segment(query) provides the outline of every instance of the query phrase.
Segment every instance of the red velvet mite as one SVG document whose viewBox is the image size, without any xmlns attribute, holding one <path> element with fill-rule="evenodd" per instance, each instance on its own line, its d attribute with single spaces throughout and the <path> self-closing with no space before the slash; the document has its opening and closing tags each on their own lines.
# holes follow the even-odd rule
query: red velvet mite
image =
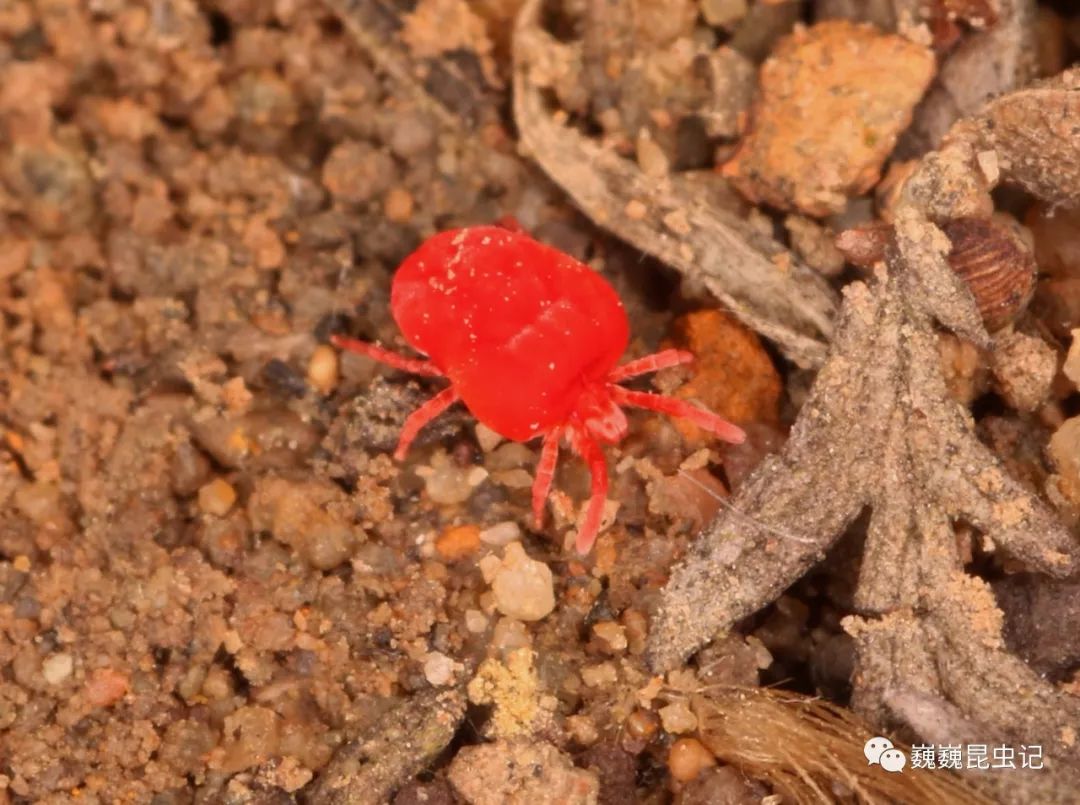
<svg viewBox="0 0 1080 805">
<path fill-rule="evenodd" d="M 579 553 L 588 553 L 597 536 L 608 486 L 607 466 L 601 445 L 618 443 L 629 429 L 621 405 L 643 408 L 686 419 L 732 443 L 744 441 L 744 431 L 716 415 L 677 398 L 626 389 L 619 384 L 629 378 L 692 361 L 691 353 L 669 349 L 617 366 L 629 340 L 628 317 L 615 291 L 599 274 L 573 258 L 520 232 L 493 226 L 479 226 L 443 232 L 429 238 L 402 263 L 392 279 L 391 311 L 409 345 L 429 358 L 415 360 L 360 341 L 334 335 L 333 344 L 409 372 L 446 378 L 450 384 L 411 414 L 403 425 L 395 456 L 400 461 L 422 427 L 460 400 L 478 420 L 507 439 L 521 442 L 544 438 L 532 492 L 533 512 L 539 529 L 555 469 L 560 442 L 564 440 L 587 462 L 591 475 L 591 499 L 576 543 Z"/>
</svg>

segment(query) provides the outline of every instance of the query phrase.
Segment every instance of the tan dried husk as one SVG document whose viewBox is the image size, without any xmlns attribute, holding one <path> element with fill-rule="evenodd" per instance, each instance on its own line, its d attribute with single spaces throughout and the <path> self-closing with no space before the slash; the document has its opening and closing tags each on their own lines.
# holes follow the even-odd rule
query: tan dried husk
<svg viewBox="0 0 1080 805">
<path fill-rule="evenodd" d="M 865 803 L 911 803 L 948 802 L 957 805 L 984 805 L 993 801 L 952 772 L 938 770 L 932 773 L 897 774 L 869 765 L 863 751 L 865 743 L 877 734 L 848 710 L 820 699 L 769 688 L 706 687 L 691 697 L 691 706 L 699 721 L 699 737 L 719 760 L 737 767 L 747 775 L 767 783 L 793 805 L 827 805 L 836 801 L 844 789 Z M 910 757 L 910 747 L 895 739 L 892 743 Z"/>
</svg>

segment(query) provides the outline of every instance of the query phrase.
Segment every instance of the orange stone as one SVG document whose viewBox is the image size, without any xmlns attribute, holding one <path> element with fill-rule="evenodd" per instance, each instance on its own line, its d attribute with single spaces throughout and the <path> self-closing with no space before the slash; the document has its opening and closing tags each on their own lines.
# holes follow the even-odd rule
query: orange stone
<svg viewBox="0 0 1080 805">
<path fill-rule="evenodd" d="M 690 368 L 694 376 L 676 391 L 675 396 L 697 401 L 713 412 L 739 425 L 750 423 L 778 424 L 781 396 L 783 388 L 780 376 L 756 334 L 731 316 L 718 310 L 700 310 L 681 317 L 674 324 L 672 342 L 696 355 Z M 685 420 L 673 419 L 674 424 L 688 441 L 699 441 L 704 437 L 701 430 Z"/>
<path fill-rule="evenodd" d="M 723 172 L 748 200 L 821 217 L 843 210 L 848 198 L 867 192 L 879 180 L 881 167 L 893 150 L 899 135 L 910 123 L 914 109 L 936 73 L 934 52 L 904 37 L 845 20 L 827 20 L 808 27 L 800 27 L 779 42 L 760 70 L 758 97 L 750 117 L 750 127 L 733 158 L 723 166 Z"/>
<path fill-rule="evenodd" d="M 435 545 L 436 550 L 440 557 L 447 561 L 457 561 L 467 558 L 476 552 L 481 544 L 479 527 L 472 524 L 449 527 L 437 538 Z"/>
</svg>

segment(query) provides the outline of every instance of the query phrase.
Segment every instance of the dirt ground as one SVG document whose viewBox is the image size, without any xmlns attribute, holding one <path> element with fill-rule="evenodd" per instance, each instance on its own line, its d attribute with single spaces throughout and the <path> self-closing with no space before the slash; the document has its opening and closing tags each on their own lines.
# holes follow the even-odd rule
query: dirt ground
<svg viewBox="0 0 1080 805">
<path fill-rule="evenodd" d="M 651 614 L 672 567 L 760 463 L 784 444 L 814 374 L 720 307 L 704 287 L 597 227 L 520 149 L 510 105 L 510 33 L 519 2 L 250 2 L 246 0 L 12 0 L 0 15 L 0 803 L 555 802 L 780 803 L 770 783 L 714 755 L 692 696 L 704 686 L 773 687 L 848 704 L 856 649 L 840 621 L 854 610 L 858 532 L 766 609 L 703 649 L 689 668 L 658 677 L 645 661 Z M 587 557 L 571 547 L 590 477 L 578 459 L 563 459 L 543 530 L 532 523 L 530 488 L 539 445 L 507 442 L 457 408 L 424 430 L 403 463 L 390 457 L 404 416 L 442 386 L 329 347 L 333 332 L 405 349 L 388 307 L 393 269 L 430 234 L 453 227 L 496 222 L 509 214 L 531 233 L 599 269 L 620 293 L 632 321 L 631 357 L 674 343 L 697 352 L 699 365 L 663 371 L 654 388 L 700 401 L 746 428 L 747 443 L 727 446 L 686 424 L 637 411 L 627 440 L 607 453 L 612 485 L 604 531 Z M 865 274 L 831 244 L 852 198 L 868 206 L 906 122 L 882 110 L 859 137 L 866 166 L 820 181 L 794 162 L 768 177 L 786 124 L 749 111 L 760 63 L 797 21 L 813 22 L 813 4 L 792 3 L 786 24 L 745 17 L 777 3 L 641 3 L 663 48 L 693 29 L 714 48 L 742 36 L 730 104 L 704 116 L 709 99 L 674 90 L 678 51 L 643 79 L 640 95 L 679 120 L 711 120 L 713 127 L 660 125 L 642 140 L 628 121 L 657 118 L 624 102 L 584 110 L 600 85 L 586 73 L 551 90 L 597 140 L 651 171 L 702 171 L 715 179 L 719 205 L 738 211 L 756 231 L 790 244 L 833 290 Z M 1080 266 L 1077 228 L 1029 211 L 1044 280 L 1036 296 L 1054 379 L 1033 390 L 1001 388 L 983 359 L 942 335 L 943 360 L 957 399 L 974 404 L 980 435 L 1032 489 L 1053 485 L 1064 517 L 1076 517 L 1080 471 L 1061 425 L 1078 409 L 1065 362 Z M 913 108 L 936 68 L 932 51 L 898 37 L 889 46 L 912 72 L 897 90 Z M 1041 646 L 1018 625 L 1016 643 L 1045 673 L 1067 681 L 1080 654 L 1054 640 Z M 1059 4 L 1044 23 L 1057 33 L 1062 67 L 1080 42 L 1080 19 Z M 373 50 L 349 9 L 380 18 L 396 44 Z M 368 794 L 334 792 L 366 767 Z M 1011 578 L 1006 600 L 1038 596 Z M 559 13 L 569 20 L 586 4 L 565 2 Z"/>
</svg>

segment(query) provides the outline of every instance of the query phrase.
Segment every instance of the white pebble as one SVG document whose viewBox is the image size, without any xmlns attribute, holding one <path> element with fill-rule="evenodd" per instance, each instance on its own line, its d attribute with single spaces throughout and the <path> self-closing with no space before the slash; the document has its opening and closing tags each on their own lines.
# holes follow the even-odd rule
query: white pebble
<svg viewBox="0 0 1080 805">
<path fill-rule="evenodd" d="M 489 622 L 487 617 L 480 610 L 474 609 L 466 610 L 464 617 L 466 629 L 471 633 L 476 634 L 480 634 L 486 631 Z"/>
<path fill-rule="evenodd" d="M 511 542 L 505 549 L 501 567 L 495 572 L 492 585 L 496 606 L 504 615 L 524 621 L 536 621 L 545 617 L 554 609 L 555 603 L 552 572 L 544 563 L 530 558 L 519 542 Z"/>
<path fill-rule="evenodd" d="M 481 449 L 484 453 L 489 453 L 503 441 L 503 437 L 499 434 L 481 423 L 478 422 L 475 427 L 475 435 L 478 443 Z"/>
<path fill-rule="evenodd" d="M 456 663 L 451 658 L 440 652 L 429 652 L 425 658 L 423 668 L 424 677 L 432 686 L 446 686 L 453 682 Z"/>
<path fill-rule="evenodd" d="M 432 457 L 431 465 L 419 468 L 415 471 L 424 480 L 426 492 L 433 502 L 446 505 L 461 503 L 469 499 L 474 489 L 487 478 L 487 471 L 482 467 L 477 466 L 466 468 L 458 467 L 442 450 Z"/>
<path fill-rule="evenodd" d="M 697 727 L 697 718 L 685 702 L 675 702 L 660 709 L 659 713 L 664 730 L 671 734 L 687 733 L 694 731 Z"/>
<path fill-rule="evenodd" d="M 522 622 L 511 618 L 503 617 L 498 620 L 494 629 L 491 641 L 492 647 L 505 654 L 518 649 L 531 648 L 532 642 L 530 634 Z"/>
<path fill-rule="evenodd" d="M 503 521 L 492 526 L 480 532 L 480 540 L 486 544 L 499 547 L 520 540 L 521 536 L 521 530 L 517 523 L 513 521 Z"/>
<path fill-rule="evenodd" d="M 616 682 L 618 677 L 616 668 L 611 662 L 605 662 L 599 664 L 583 668 L 581 672 L 581 676 L 586 686 L 591 687 L 610 686 Z"/>
<path fill-rule="evenodd" d="M 59 684 L 65 680 L 72 674 L 74 662 L 73 658 L 70 654 L 60 653 L 51 656 L 44 661 L 42 667 L 42 673 L 47 683 L 53 685 Z"/>
</svg>

